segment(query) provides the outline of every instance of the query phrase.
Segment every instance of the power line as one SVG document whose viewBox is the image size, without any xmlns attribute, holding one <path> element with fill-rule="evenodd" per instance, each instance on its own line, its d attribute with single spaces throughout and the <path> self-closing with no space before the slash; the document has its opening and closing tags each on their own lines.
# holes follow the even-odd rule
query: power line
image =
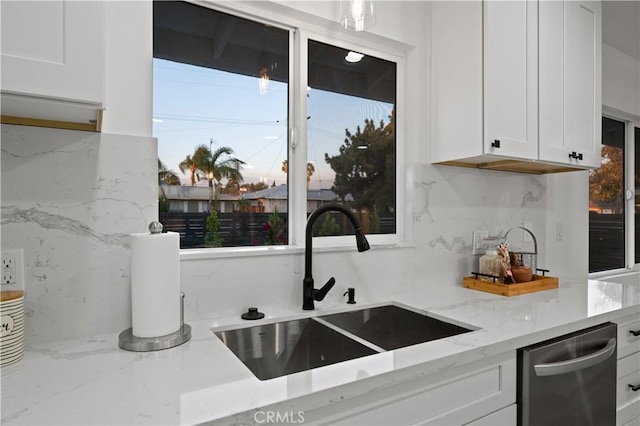
<svg viewBox="0 0 640 426">
<path fill-rule="evenodd" d="M 159 113 L 155 113 L 154 117 L 165 120 L 188 121 L 204 122 L 223 123 L 253 124 L 279 124 L 284 120 L 249 120 L 226 118 L 213 117 L 209 117 L 189 115 L 167 114 Z"/>
<path fill-rule="evenodd" d="M 280 139 L 287 133 L 285 132 L 283 133 L 275 139 L 253 154 L 246 158 L 245 161 L 247 161 L 251 159 L 268 148 Z"/>
<path fill-rule="evenodd" d="M 283 144 L 282 144 L 280 149 L 269 169 L 266 174 L 265 177 L 269 176 L 275 164 L 278 160 L 283 149 L 286 144 L 286 141 L 283 141 Z"/>
</svg>

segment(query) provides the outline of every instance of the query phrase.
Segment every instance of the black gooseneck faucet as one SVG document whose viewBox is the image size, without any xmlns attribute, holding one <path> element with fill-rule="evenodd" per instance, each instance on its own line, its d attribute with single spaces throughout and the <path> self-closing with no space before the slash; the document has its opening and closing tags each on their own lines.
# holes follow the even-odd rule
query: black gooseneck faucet
<svg viewBox="0 0 640 426">
<path fill-rule="evenodd" d="M 359 221 L 351 211 L 342 205 L 334 204 L 328 204 L 320 207 L 313 212 L 308 219 L 306 227 L 305 256 L 305 275 L 303 281 L 303 310 L 314 310 L 314 301 L 322 301 L 335 283 L 335 278 L 331 277 L 327 283 L 320 289 L 315 289 L 312 274 L 312 229 L 315 222 L 322 214 L 331 211 L 336 211 L 344 214 L 350 221 L 353 227 L 356 239 L 357 248 L 360 253 L 370 248 L 369 244 L 361 228 Z"/>
</svg>

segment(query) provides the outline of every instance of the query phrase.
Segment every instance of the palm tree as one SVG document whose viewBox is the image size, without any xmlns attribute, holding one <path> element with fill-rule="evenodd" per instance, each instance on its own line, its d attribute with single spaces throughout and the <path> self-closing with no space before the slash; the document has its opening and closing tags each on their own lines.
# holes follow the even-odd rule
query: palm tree
<svg viewBox="0 0 640 426">
<path fill-rule="evenodd" d="M 169 207 L 169 203 L 167 199 L 166 194 L 162 186 L 163 184 L 168 185 L 179 185 L 181 184 L 180 180 L 178 176 L 175 172 L 171 170 L 158 158 L 158 174 L 159 196 L 159 207 L 160 211 L 168 211 Z"/>
<path fill-rule="evenodd" d="M 307 168 L 306 173 L 307 185 L 306 183 L 307 190 L 309 189 L 309 185 L 310 183 L 311 177 L 315 171 L 315 168 L 313 164 L 309 162 L 308 164 L 307 162 Z"/>
<path fill-rule="evenodd" d="M 209 210 L 213 211 L 213 206 L 214 192 L 217 196 L 217 188 L 221 186 L 223 178 L 229 179 L 233 181 L 238 185 L 242 183 L 243 179 L 241 169 L 244 162 L 232 156 L 234 152 L 232 148 L 224 146 L 212 151 L 213 140 L 210 140 L 209 148 L 205 145 L 199 145 L 195 150 L 192 156 L 187 156 L 184 161 L 180 164 L 181 170 L 190 170 L 192 186 L 195 185 L 195 180 L 207 179 L 210 190 Z"/>
<path fill-rule="evenodd" d="M 241 171 L 241 166 L 245 163 L 239 160 L 235 159 L 235 164 L 234 166 L 235 170 L 233 170 L 231 174 L 228 178 L 226 185 L 226 193 L 233 193 L 237 194 L 240 193 L 240 189 L 242 184 L 243 177 Z"/>
<path fill-rule="evenodd" d="M 158 184 L 160 185 L 164 184 L 169 185 L 181 185 L 180 179 L 176 173 L 172 170 L 168 169 L 168 167 L 158 158 Z"/>
<path fill-rule="evenodd" d="M 309 186 L 311 178 L 315 170 L 313 163 L 309 162 L 307 164 L 306 176 L 307 174 L 307 191 L 309 188 Z M 282 164 L 281 170 L 286 174 L 288 174 L 288 160 L 285 159 Z"/>
<path fill-rule="evenodd" d="M 190 173 L 191 186 L 195 186 L 196 178 L 200 181 L 200 176 L 197 175 L 197 165 L 195 161 L 191 155 L 187 155 L 187 156 L 178 166 L 181 172 L 185 173 L 188 169 Z"/>
</svg>

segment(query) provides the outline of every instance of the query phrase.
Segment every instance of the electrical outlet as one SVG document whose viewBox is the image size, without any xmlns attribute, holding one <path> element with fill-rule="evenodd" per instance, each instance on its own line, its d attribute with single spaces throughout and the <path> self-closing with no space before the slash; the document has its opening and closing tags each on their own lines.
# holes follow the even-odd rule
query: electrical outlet
<svg viewBox="0 0 640 426">
<path fill-rule="evenodd" d="M 2 272 L 2 284 L 5 285 L 12 284 L 16 284 L 15 278 L 15 274 L 13 268 L 4 268 Z"/>
<path fill-rule="evenodd" d="M 10 250 L 2 251 L 1 256 L 1 262 L 2 280 L 0 283 L 2 290 L 24 290 L 24 251 L 21 249 L 17 250 Z"/>
<path fill-rule="evenodd" d="M 16 284 L 15 275 L 15 267 L 16 263 L 15 256 L 8 254 L 11 252 L 2 252 L 2 285 Z"/>
<path fill-rule="evenodd" d="M 530 221 L 525 221 L 522 223 L 522 227 L 532 232 L 533 232 L 532 226 L 532 222 Z M 527 232 L 523 230 L 523 241 L 526 242 L 530 242 L 533 240 L 532 239 L 531 235 Z"/>
<path fill-rule="evenodd" d="M 557 222 L 556 225 L 556 240 L 559 241 L 563 241 L 564 235 L 564 226 L 563 222 Z"/>
<path fill-rule="evenodd" d="M 489 232 L 484 230 L 482 231 L 473 231 L 472 246 L 472 254 L 474 255 L 481 254 L 485 254 L 484 239 L 489 236 Z"/>
</svg>

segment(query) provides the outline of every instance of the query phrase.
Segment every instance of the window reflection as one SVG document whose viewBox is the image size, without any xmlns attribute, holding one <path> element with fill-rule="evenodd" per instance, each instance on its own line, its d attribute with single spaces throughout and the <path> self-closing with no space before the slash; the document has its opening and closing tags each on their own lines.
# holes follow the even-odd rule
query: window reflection
<svg viewBox="0 0 640 426">
<path fill-rule="evenodd" d="M 308 167 L 312 169 L 308 176 L 308 213 L 326 202 L 337 202 L 350 206 L 359 218 L 366 234 L 392 234 L 396 232 L 396 150 L 395 117 L 397 65 L 390 61 L 310 40 L 308 44 L 308 96 L 307 145 Z M 317 235 L 341 235 L 353 232 L 343 216 L 328 216 L 324 221 L 318 221 Z"/>
<path fill-rule="evenodd" d="M 159 172 L 159 218 L 166 230 L 181 233 L 181 248 L 223 247 L 288 244 L 287 175 L 280 167 L 287 162 L 289 69 L 289 31 L 185 2 L 154 1 L 154 70 L 153 134 L 158 140 Z"/>
<path fill-rule="evenodd" d="M 625 123 L 604 117 L 602 121 L 602 137 L 601 166 L 589 172 L 589 272 L 595 272 L 625 267 L 625 249 L 624 190 Z"/>
</svg>

